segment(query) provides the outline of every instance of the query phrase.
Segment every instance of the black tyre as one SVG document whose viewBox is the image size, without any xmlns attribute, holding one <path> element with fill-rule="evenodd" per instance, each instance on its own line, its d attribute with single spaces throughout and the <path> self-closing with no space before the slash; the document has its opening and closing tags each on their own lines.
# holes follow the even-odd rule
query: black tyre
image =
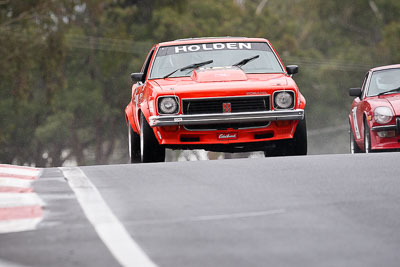
<svg viewBox="0 0 400 267">
<path fill-rule="evenodd" d="M 355 139 L 352 129 L 351 124 L 349 128 L 350 130 L 349 129 L 350 137 L 350 153 L 352 154 L 359 153 L 363 152 L 361 150 L 355 141 Z"/>
<path fill-rule="evenodd" d="M 307 134 L 306 119 L 304 116 L 304 119 L 299 121 L 295 131 L 294 137 L 293 138 L 292 155 L 307 155 L 308 142 L 307 141 Z"/>
<path fill-rule="evenodd" d="M 165 148 L 160 145 L 159 144 L 155 136 L 152 128 L 148 124 L 146 119 L 143 114 L 141 114 L 140 121 L 140 125 L 141 129 L 140 134 L 140 146 L 141 162 L 165 162 Z"/>
<path fill-rule="evenodd" d="M 370 133 L 370 129 L 366 120 L 364 120 L 364 152 L 367 153 L 371 153 L 371 144 Z"/>
<path fill-rule="evenodd" d="M 274 150 L 269 151 L 265 151 L 264 154 L 267 157 L 281 156 L 302 155 L 307 155 L 307 137 L 306 120 L 305 118 L 299 121 L 297 126 L 292 140 L 282 140 L 277 142 Z"/>
<path fill-rule="evenodd" d="M 288 156 L 293 154 L 292 149 L 292 143 L 286 140 L 281 140 L 276 142 L 275 143 L 275 147 L 272 149 L 267 150 L 269 151 L 264 151 L 265 158 L 266 157 L 271 157 Z"/>
<path fill-rule="evenodd" d="M 129 149 L 130 163 L 139 163 L 141 162 L 140 145 L 140 136 L 135 132 L 133 130 L 130 124 L 128 126 L 128 133 Z"/>
</svg>

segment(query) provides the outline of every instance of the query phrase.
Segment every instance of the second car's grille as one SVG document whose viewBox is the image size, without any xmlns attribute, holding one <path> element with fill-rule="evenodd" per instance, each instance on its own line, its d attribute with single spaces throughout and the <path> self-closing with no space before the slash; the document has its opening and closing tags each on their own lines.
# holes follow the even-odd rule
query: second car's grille
<svg viewBox="0 0 400 267">
<path fill-rule="evenodd" d="M 213 98 L 187 99 L 182 99 L 183 109 L 183 114 L 198 114 L 221 113 L 230 113 L 245 112 L 266 111 L 270 110 L 270 100 L 269 96 L 250 96 L 248 97 L 235 97 Z"/>
</svg>

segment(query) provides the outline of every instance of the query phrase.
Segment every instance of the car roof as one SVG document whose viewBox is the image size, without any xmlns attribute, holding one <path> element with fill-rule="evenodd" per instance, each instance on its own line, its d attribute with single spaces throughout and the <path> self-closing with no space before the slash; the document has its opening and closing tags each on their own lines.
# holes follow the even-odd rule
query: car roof
<svg viewBox="0 0 400 267">
<path fill-rule="evenodd" d="M 373 71 L 378 71 L 383 70 L 395 68 L 400 68 L 400 64 L 393 64 L 395 65 L 390 65 L 382 66 L 374 68 L 373 68 L 369 71 L 375 72 Z"/>
<path fill-rule="evenodd" d="M 262 38 L 257 38 L 237 37 L 232 37 L 229 36 L 225 37 L 208 37 L 196 38 L 178 39 L 178 40 L 159 43 L 159 46 L 166 46 L 177 45 L 192 44 L 205 43 L 226 42 L 268 42 L 266 39 Z"/>
</svg>

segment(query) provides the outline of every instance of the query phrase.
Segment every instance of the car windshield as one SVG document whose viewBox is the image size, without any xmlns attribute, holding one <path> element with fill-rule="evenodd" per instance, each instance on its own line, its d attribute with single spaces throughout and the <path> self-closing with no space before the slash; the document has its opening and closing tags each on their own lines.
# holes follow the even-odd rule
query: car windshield
<svg viewBox="0 0 400 267">
<path fill-rule="evenodd" d="M 219 67 L 223 67 L 236 65 L 242 69 L 245 73 L 284 73 L 283 68 L 272 50 L 266 42 L 231 42 L 229 43 L 215 43 L 193 44 L 161 47 L 158 51 L 151 70 L 150 79 L 162 78 L 173 72 L 169 77 L 177 77 L 190 76 L 194 69 L 181 69 L 190 64 L 212 60 L 213 62 L 207 65 L 206 68 Z"/>
<path fill-rule="evenodd" d="M 376 71 L 372 74 L 368 92 L 366 96 L 374 96 L 392 92 L 395 93 L 396 89 L 400 88 L 400 68 L 395 68 L 397 69 L 391 69 Z"/>
</svg>

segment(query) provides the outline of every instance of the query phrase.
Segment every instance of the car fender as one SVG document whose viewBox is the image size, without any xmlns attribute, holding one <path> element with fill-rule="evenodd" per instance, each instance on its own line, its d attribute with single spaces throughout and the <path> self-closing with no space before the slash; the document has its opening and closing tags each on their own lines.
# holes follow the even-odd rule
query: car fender
<svg viewBox="0 0 400 267">
<path fill-rule="evenodd" d="M 354 137 L 356 136 L 355 130 L 354 127 L 354 122 L 352 114 L 349 114 L 348 117 L 350 127 L 350 131 L 351 130 Z"/>
<path fill-rule="evenodd" d="M 139 121 L 139 125 L 140 123 L 140 114 L 143 114 L 147 122 L 149 123 L 149 118 L 151 115 L 150 113 L 148 101 L 146 99 L 144 100 L 143 100 L 138 111 L 137 117 Z"/>
<path fill-rule="evenodd" d="M 138 100 L 139 104 L 138 105 L 137 116 L 136 116 L 138 121 L 137 122 L 138 127 L 140 130 L 140 114 L 142 113 L 144 116 L 147 122 L 149 123 L 149 117 L 153 115 L 155 115 L 155 110 L 154 103 L 156 96 L 155 90 L 154 83 L 150 82 L 146 82 L 143 86 L 138 96 Z M 150 109 L 150 105 L 152 106 Z"/>
<path fill-rule="evenodd" d="M 132 103 L 133 102 L 130 102 L 125 109 L 125 119 L 128 127 L 130 125 L 135 132 L 138 133 L 139 133 L 139 130 L 137 126 L 136 125 L 134 118 L 134 109 Z"/>
<path fill-rule="evenodd" d="M 363 145 L 363 149 L 365 149 L 364 145 L 365 135 L 365 121 L 368 125 L 369 129 L 372 129 L 373 125 L 373 121 L 368 119 L 370 117 L 368 116 L 373 116 L 373 111 L 371 110 L 367 111 L 364 111 L 363 116 L 363 126 L 362 133 Z M 376 140 L 373 134 L 371 132 L 370 136 L 371 148 L 375 146 L 376 144 Z"/>
<path fill-rule="evenodd" d="M 363 114 L 362 119 L 363 117 L 362 122 L 362 131 L 361 131 L 363 139 L 364 139 L 365 123 L 366 121 L 368 125 L 371 129 L 371 124 L 369 119 L 368 118 L 369 115 L 367 111 L 364 111 Z"/>
<path fill-rule="evenodd" d="M 354 116 L 356 116 L 356 114 L 353 114 L 353 111 L 354 107 L 352 107 L 350 114 L 348 116 L 350 127 L 352 131 L 353 135 L 354 136 L 356 141 L 359 141 L 362 136 L 362 129 L 359 129 L 359 132 L 360 138 L 357 138 L 356 125 L 355 126 Z M 357 123 L 357 127 L 360 128 L 358 124 Z"/>
<path fill-rule="evenodd" d="M 298 91 L 299 97 L 299 109 L 305 109 L 306 101 L 305 97 L 299 92 L 301 91 Z"/>
<path fill-rule="evenodd" d="M 142 113 L 146 119 L 148 121 L 149 121 L 150 113 L 147 101 L 145 101 L 141 103 L 140 108 L 138 114 L 139 117 L 140 113 Z"/>
<path fill-rule="evenodd" d="M 298 109 L 303 109 L 303 110 L 305 109 L 306 101 L 305 97 L 301 94 L 299 90 L 297 90 L 298 94 L 298 99 L 299 103 L 298 104 Z M 292 134 L 293 136 L 296 130 L 298 125 L 298 121 L 297 120 L 293 127 L 292 132 Z M 304 119 L 306 119 L 306 118 L 304 114 Z"/>
</svg>

